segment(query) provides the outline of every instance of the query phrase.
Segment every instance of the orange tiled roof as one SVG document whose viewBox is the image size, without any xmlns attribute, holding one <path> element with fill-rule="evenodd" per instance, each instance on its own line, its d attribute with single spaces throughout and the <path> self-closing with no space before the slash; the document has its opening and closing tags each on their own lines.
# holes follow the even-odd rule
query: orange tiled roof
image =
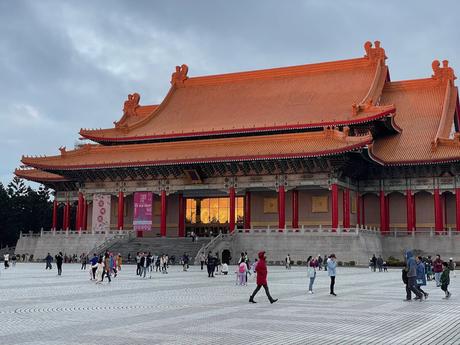
<svg viewBox="0 0 460 345">
<path fill-rule="evenodd" d="M 436 75 L 435 61 L 434 65 L 435 73 L 432 78 L 388 83 L 384 88 L 381 100 L 381 104 L 395 104 L 397 110 L 396 123 L 403 129 L 401 133 L 391 136 L 376 139 L 370 151 L 374 159 L 384 164 L 418 164 L 422 163 L 460 160 L 460 146 L 459 135 L 452 132 L 456 112 L 458 104 L 458 90 L 453 84 L 454 77 L 453 70 L 451 76 L 441 78 Z M 445 68 L 450 69 L 445 62 Z"/>
<path fill-rule="evenodd" d="M 356 149 L 371 143 L 372 139 L 370 134 L 362 136 L 349 136 L 347 126 L 344 132 L 333 129 L 327 129 L 317 132 L 234 138 L 230 139 L 214 139 L 190 141 L 168 142 L 114 146 L 88 144 L 70 152 L 61 147 L 61 155 L 48 157 L 23 157 L 22 162 L 29 166 L 52 171 L 60 170 L 136 166 L 146 166 L 193 163 L 281 158 L 309 157 L 335 154 Z"/>
<path fill-rule="evenodd" d="M 388 77 L 388 69 L 385 63 L 385 52 L 376 41 L 374 47 L 369 42 L 365 44 L 366 55 L 362 58 L 290 67 L 199 77 L 187 77 L 188 67 L 184 65 L 176 68 L 171 81 L 172 87 L 162 103 L 156 109 L 139 121 L 119 124 L 113 129 L 91 130 L 81 129 L 80 134 L 84 137 L 100 142 L 109 141 L 138 141 L 151 139 L 200 136 L 233 133 L 241 133 L 298 128 L 319 127 L 331 125 L 342 125 L 370 121 L 394 112 L 394 107 L 390 105 L 382 106 L 377 105 L 384 84 Z M 140 96 L 134 93 L 125 103 L 125 112 L 137 106 Z"/>
<path fill-rule="evenodd" d="M 15 173 L 16 176 L 32 181 L 37 182 L 64 182 L 69 181 L 68 179 L 60 175 L 48 172 L 43 171 L 38 169 L 24 168 L 26 169 L 16 169 L 14 173 Z"/>
</svg>

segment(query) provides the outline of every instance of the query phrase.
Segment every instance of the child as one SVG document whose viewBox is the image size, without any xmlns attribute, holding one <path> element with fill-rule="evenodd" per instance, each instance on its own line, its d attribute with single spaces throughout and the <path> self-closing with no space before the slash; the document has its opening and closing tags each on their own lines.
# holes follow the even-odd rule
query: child
<svg viewBox="0 0 460 345">
<path fill-rule="evenodd" d="M 241 264 L 240 262 L 238 275 L 239 279 L 239 285 L 244 286 L 242 285 L 247 285 L 246 272 L 247 274 L 247 266 L 245 262 L 242 262 Z"/>
<path fill-rule="evenodd" d="M 384 272 L 387 272 L 387 264 L 385 260 L 383 263 L 383 268 Z"/>
<path fill-rule="evenodd" d="M 228 267 L 227 263 L 223 263 L 222 266 L 222 273 L 223 275 L 227 275 L 228 273 Z"/>
<path fill-rule="evenodd" d="M 445 293 L 445 297 L 442 299 L 448 299 L 451 295 L 451 294 L 448 290 L 448 286 L 450 283 L 450 278 L 449 276 L 450 270 L 448 266 L 449 266 L 447 262 L 444 262 L 442 263 L 443 267 L 443 271 L 440 278 L 441 288 Z"/>
</svg>

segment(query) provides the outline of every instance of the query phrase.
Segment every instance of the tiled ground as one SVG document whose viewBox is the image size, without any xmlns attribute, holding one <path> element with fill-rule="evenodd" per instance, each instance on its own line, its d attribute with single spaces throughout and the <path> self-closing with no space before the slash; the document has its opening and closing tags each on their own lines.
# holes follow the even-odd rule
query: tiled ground
<svg viewBox="0 0 460 345">
<path fill-rule="evenodd" d="M 426 302 L 402 302 L 405 294 L 398 270 L 391 270 L 387 273 L 373 273 L 363 268 L 339 268 L 336 287 L 338 298 L 328 295 L 328 278 L 325 272 L 319 272 L 315 285 L 315 295 L 306 294 L 307 279 L 305 269 L 294 268 L 289 271 L 279 267 L 269 267 L 269 285 L 273 296 L 280 298 L 278 303 L 270 305 L 261 289 L 255 305 L 248 304 L 248 297 L 255 285 L 252 277 L 248 287 L 235 286 L 233 275 L 208 279 L 206 274 L 193 266 L 189 272 L 182 272 L 179 267 L 172 267 L 168 275 L 154 274 L 153 278 L 144 280 L 135 276 L 133 266 L 125 266 L 120 276 L 109 285 L 96 285 L 89 281 L 88 272 L 80 271 L 79 265 L 65 264 L 62 277 L 56 277 L 56 271 L 45 271 L 43 264 L 19 264 L 14 268 L 0 271 L 0 345 L 26 344 L 60 345 L 73 344 L 118 344 L 122 345 L 141 344 L 355 344 L 460 344 L 460 277 L 451 277 L 451 290 L 453 295 L 449 301 L 442 300 L 442 291 L 429 282 L 427 290 L 431 294 Z"/>
</svg>

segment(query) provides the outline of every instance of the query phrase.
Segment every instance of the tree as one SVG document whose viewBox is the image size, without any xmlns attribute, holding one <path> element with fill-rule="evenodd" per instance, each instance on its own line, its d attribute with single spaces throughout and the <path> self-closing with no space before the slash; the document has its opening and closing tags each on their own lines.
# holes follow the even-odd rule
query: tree
<svg viewBox="0 0 460 345">
<path fill-rule="evenodd" d="M 6 190 L 0 182 L 0 247 L 7 245 L 14 246 L 18 240 L 20 231 L 30 231 L 39 232 L 41 228 L 50 230 L 52 221 L 52 203 L 50 200 L 50 190 L 44 186 L 40 186 L 38 190 L 27 187 L 22 179 L 15 177 L 8 185 Z"/>
</svg>

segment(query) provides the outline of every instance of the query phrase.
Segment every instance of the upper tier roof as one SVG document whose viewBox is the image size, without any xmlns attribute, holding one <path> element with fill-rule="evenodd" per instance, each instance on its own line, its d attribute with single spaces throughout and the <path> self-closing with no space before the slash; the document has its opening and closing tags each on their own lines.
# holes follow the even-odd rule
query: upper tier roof
<svg viewBox="0 0 460 345">
<path fill-rule="evenodd" d="M 433 61 L 434 74 L 431 78 L 387 83 L 384 88 L 381 100 L 381 104 L 395 104 L 397 111 L 397 115 L 394 119 L 399 127 L 403 129 L 401 133 L 376 139 L 371 148 L 370 152 L 375 160 L 387 165 L 401 165 L 455 161 L 460 160 L 460 145 L 458 129 L 458 91 L 453 82 L 455 78 L 453 71 L 448 65 L 447 61 L 443 61 L 444 67 L 439 67 L 439 61 Z"/>
<path fill-rule="evenodd" d="M 136 113 L 140 110 L 138 94 L 129 95 L 124 108 L 124 117 L 111 129 L 92 130 L 82 129 L 79 133 L 84 137 L 101 143 L 139 141 L 221 135 L 235 133 L 245 133 L 283 130 L 297 128 L 311 128 L 332 125 L 344 125 L 375 120 L 393 113 L 395 108 L 391 105 L 377 106 L 383 86 L 388 77 L 388 70 L 385 64 L 385 53 L 379 42 L 375 42 L 375 47 L 368 41 L 365 46 L 366 55 L 362 58 L 273 69 L 190 78 L 187 75 L 188 69 L 187 65 L 178 66 L 171 80 L 172 86 L 162 103 L 147 115 L 135 121 L 126 121 L 125 118 L 134 119 Z"/>
<path fill-rule="evenodd" d="M 16 169 L 14 173 L 16 176 L 32 181 L 41 183 L 44 182 L 66 182 L 70 180 L 60 175 L 32 168 L 24 168 L 22 169 Z"/>
<path fill-rule="evenodd" d="M 343 132 L 335 129 L 326 129 L 316 132 L 245 137 L 228 139 L 213 139 L 190 141 L 168 142 L 112 146 L 94 145 L 88 144 L 78 149 L 70 151 L 61 148 L 61 155 L 48 157 L 23 157 L 22 162 L 26 165 L 45 170 L 52 171 L 58 170 L 99 169 L 114 167 L 150 166 L 180 164 L 215 162 L 223 162 L 285 158 L 316 157 L 341 153 L 364 147 L 372 141 L 371 135 L 355 136 L 350 136 L 346 127 Z"/>
</svg>

